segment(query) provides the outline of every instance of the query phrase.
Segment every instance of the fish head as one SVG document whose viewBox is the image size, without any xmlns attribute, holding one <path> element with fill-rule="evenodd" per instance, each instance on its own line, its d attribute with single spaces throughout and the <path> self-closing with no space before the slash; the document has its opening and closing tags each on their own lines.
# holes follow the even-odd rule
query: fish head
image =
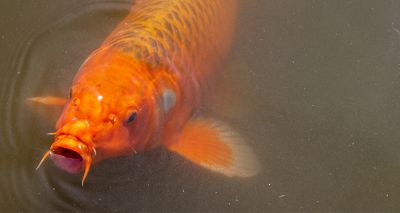
<svg viewBox="0 0 400 213">
<path fill-rule="evenodd" d="M 49 155 L 56 165 L 67 172 L 76 173 L 85 169 L 85 178 L 92 163 L 106 158 L 134 153 L 139 149 L 141 144 L 145 144 L 154 130 L 154 99 L 151 95 L 152 89 L 152 84 L 145 72 L 139 70 L 144 68 L 135 64 L 126 63 L 121 59 L 108 56 L 97 62 L 90 62 L 82 68 L 86 71 L 79 73 L 71 88 L 70 96 L 56 125 L 55 140 L 43 159 Z M 136 69 L 135 73 L 130 69 Z M 91 66 L 91 63 L 97 64 Z"/>
</svg>

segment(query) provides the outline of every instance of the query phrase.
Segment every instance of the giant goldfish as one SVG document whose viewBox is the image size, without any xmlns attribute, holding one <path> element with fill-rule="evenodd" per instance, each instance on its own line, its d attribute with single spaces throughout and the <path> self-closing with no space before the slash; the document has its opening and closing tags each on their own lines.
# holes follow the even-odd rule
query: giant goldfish
<svg viewBox="0 0 400 213">
<path fill-rule="evenodd" d="M 51 96 L 30 98 L 31 101 L 52 105 L 64 105 L 64 109 L 56 124 L 53 143 L 40 162 L 38 168 L 48 156 L 62 169 L 71 173 L 83 172 L 82 185 L 85 180 L 92 164 L 111 157 L 130 155 L 162 146 L 205 168 L 230 176 L 248 177 L 256 175 L 259 170 L 259 163 L 252 150 L 236 132 L 220 121 L 202 116 L 194 116 L 205 96 L 208 82 L 215 72 L 217 67 L 228 51 L 233 36 L 237 0 L 139 0 L 134 3 L 129 13 L 97 49 L 90 54 L 77 73 L 70 89 L 70 97 L 66 99 Z"/>
</svg>

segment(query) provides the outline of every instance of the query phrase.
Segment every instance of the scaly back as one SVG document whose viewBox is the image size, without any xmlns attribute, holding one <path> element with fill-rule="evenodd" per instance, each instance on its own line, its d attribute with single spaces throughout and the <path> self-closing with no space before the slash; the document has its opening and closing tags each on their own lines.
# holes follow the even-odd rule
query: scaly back
<svg viewBox="0 0 400 213">
<path fill-rule="evenodd" d="M 132 55 L 133 58 L 146 63 L 151 67 L 163 67 L 173 72 L 177 72 L 181 75 L 192 73 L 198 78 L 208 73 L 225 54 L 229 46 L 232 35 L 234 18 L 236 7 L 236 0 L 138 0 L 132 8 L 128 16 L 123 20 L 106 40 L 102 46 L 118 48 Z"/>
</svg>

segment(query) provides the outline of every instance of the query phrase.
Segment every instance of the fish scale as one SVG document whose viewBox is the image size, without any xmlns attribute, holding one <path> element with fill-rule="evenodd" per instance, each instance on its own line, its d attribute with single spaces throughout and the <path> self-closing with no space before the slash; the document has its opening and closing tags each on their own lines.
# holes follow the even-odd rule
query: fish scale
<svg viewBox="0 0 400 213">
<path fill-rule="evenodd" d="M 235 11 L 235 0 L 217 0 L 213 1 L 195 0 L 144 0 L 136 2 L 130 13 L 117 27 L 101 46 L 106 47 L 112 47 L 120 49 L 131 54 L 133 58 L 145 62 L 153 67 L 170 67 L 179 68 L 179 72 L 194 72 L 197 76 L 201 76 L 210 71 L 227 51 L 233 30 L 232 23 L 232 18 Z"/>
</svg>

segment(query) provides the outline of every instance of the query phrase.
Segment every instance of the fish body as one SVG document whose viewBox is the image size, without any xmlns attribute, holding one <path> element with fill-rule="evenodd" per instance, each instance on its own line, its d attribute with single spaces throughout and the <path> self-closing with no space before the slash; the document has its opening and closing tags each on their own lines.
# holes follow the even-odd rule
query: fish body
<svg viewBox="0 0 400 213">
<path fill-rule="evenodd" d="M 86 177 L 91 164 L 111 157 L 134 154 L 162 146 L 183 156 L 197 164 L 229 176 L 254 176 L 258 171 L 259 165 L 252 151 L 235 132 L 221 122 L 212 119 L 194 118 L 193 113 L 199 106 L 205 93 L 207 83 L 218 64 L 226 54 L 232 39 L 237 2 L 236 0 L 137 0 L 128 15 L 105 40 L 100 47 L 91 54 L 83 64 L 75 77 L 71 87 L 70 96 L 56 125 L 55 140 L 41 162 L 48 156 L 62 169 L 71 172 L 85 171 L 83 182 Z"/>
</svg>

